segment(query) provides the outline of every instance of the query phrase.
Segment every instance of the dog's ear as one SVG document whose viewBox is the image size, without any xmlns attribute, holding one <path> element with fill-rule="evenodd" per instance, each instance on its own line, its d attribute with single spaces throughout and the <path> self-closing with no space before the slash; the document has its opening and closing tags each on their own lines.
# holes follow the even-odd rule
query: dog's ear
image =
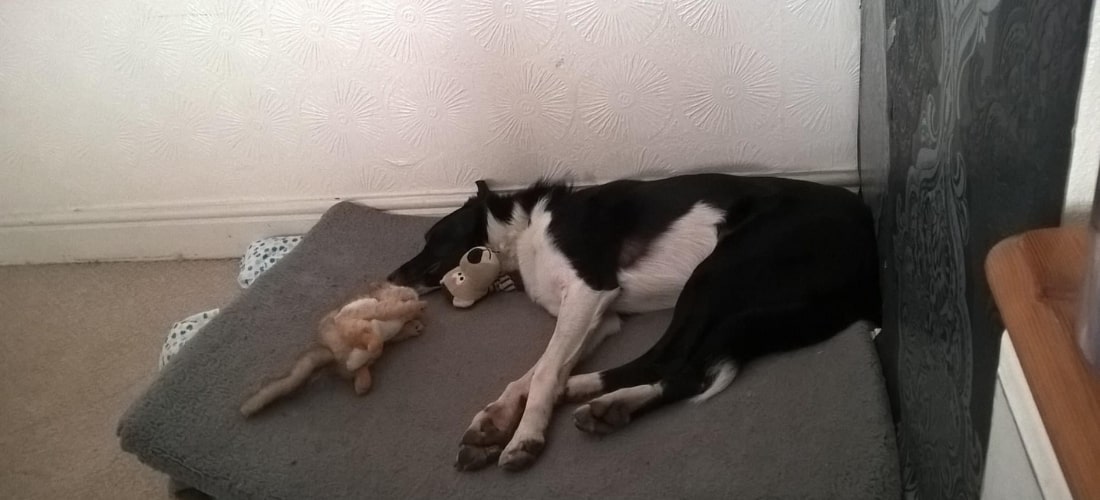
<svg viewBox="0 0 1100 500">
<path fill-rule="evenodd" d="M 492 193 L 487 184 L 485 180 L 476 180 L 475 184 L 477 188 L 477 194 L 476 196 L 480 199 L 484 199 L 491 195 Z"/>
</svg>

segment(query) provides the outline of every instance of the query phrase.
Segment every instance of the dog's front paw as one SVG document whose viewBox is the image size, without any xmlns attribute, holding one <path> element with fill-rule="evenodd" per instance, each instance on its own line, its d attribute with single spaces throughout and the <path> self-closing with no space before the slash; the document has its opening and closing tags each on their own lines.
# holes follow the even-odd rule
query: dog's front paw
<svg viewBox="0 0 1100 500">
<path fill-rule="evenodd" d="M 408 322 L 407 325 L 408 330 L 411 332 L 411 335 L 416 336 L 421 334 L 425 330 L 425 326 L 423 322 L 415 319 Z"/>
<path fill-rule="evenodd" d="M 514 417 L 508 412 L 508 408 L 498 402 L 494 402 L 477 414 L 470 426 L 463 435 L 461 443 L 467 445 L 481 446 L 498 445 L 502 447 L 508 443 L 513 434 L 512 421 Z"/>
<path fill-rule="evenodd" d="M 521 440 L 513 440 L 504 450 L 501 454 L 498 463 L 501 468 L 511 472 L 515 472 L 523 470 L 529 467 L 534 463 L 545 447 L 545 441 L 541 438 L 530 438 Z"/>
<path fill-rule="evenodd" d="M 462 444 L 454 465 L 456 470 L 464 472 L 480 470 L 486 467 L 498 459 L 503 448 L 499 445 L 479 446 Z"/>
</svg>

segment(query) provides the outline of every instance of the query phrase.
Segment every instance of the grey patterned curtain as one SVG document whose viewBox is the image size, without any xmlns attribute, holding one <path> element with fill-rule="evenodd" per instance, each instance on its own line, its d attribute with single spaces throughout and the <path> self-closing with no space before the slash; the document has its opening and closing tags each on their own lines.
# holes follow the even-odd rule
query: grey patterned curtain
<svg viewBox="0 0 1100 500">
<path fill-rule="evenodd" d="M 894 406 L 904 487 L 908 498 L 978 498 L 988 436 L 1000 338 L 1002 328 L 982 270 L 985 256 L 993 244 L 1012 233 L 1059 223 L 1092 0 L 864 0 L 864 37 L 861 100 L 861 165 L 864 194 L 877 212 L 885 308 L 883 331 L 877 340 Z"/>
</svg>

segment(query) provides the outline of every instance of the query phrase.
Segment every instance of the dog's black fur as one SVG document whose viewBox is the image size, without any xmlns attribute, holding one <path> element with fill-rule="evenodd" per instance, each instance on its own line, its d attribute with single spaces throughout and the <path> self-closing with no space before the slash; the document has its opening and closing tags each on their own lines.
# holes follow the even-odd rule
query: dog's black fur
<svg viewBox="0 0 1100 500">
<path fill-rule="evenodd" d="M 858 196 L 842 188 L 777 178 L 753 178 L 701 173 L 655 181 L 619 181 L 576 191 L 564 185 L 541 182 L 513 195 L 498 195 L 479 183 L 479 194 L 430 229 L 424 250 L 389 277 L 394 283 L 432 287 L 469 247 L 487 244 L 486 218 L 491 212 L 498 220 L 509 221 L 514 203 L 528 211 L 541 201 L 552 215 L 548 233 L 584 282 L 594 290 L 612 290 L 619 286 L 618 273 L 646 256 L 650 244 L 700 201 L 725 212 L 725 220 L 714 228 L 719 240 L 712 253 L 699 264 L 682 289 L 666 334 L 649 351 L 629 363 L 601 373 L 602 392 L 660 382 L 664 387 L 659 397 L 631 415 L 635 417 L 654 408 L 700 394 L 711 384 L 716 364 L 732 361 L 737 367 L 766 354 L 802 347 L 827 339 L 859 319 L 879 323 L 880 312 L 875 235 L 871 215 Z"/>
</svg>

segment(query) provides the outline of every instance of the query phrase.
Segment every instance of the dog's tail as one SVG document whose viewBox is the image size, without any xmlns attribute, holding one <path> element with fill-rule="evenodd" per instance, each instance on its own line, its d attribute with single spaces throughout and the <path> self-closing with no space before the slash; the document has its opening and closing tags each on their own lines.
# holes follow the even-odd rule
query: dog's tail
<svg viewBox="0 0 1100 500">
<path fill-rule="evenodd" d="M 289 374 L 266 384 L 245 402 L 240 408 L 240 413 L 247 418 L 256 413 L 274 401 L 292 392 L 304 384 L 316 370 L 335 360 L 333 353 L 324 346 L 316 346 L 305 352 L 297 361 Z"/>
</svg>

